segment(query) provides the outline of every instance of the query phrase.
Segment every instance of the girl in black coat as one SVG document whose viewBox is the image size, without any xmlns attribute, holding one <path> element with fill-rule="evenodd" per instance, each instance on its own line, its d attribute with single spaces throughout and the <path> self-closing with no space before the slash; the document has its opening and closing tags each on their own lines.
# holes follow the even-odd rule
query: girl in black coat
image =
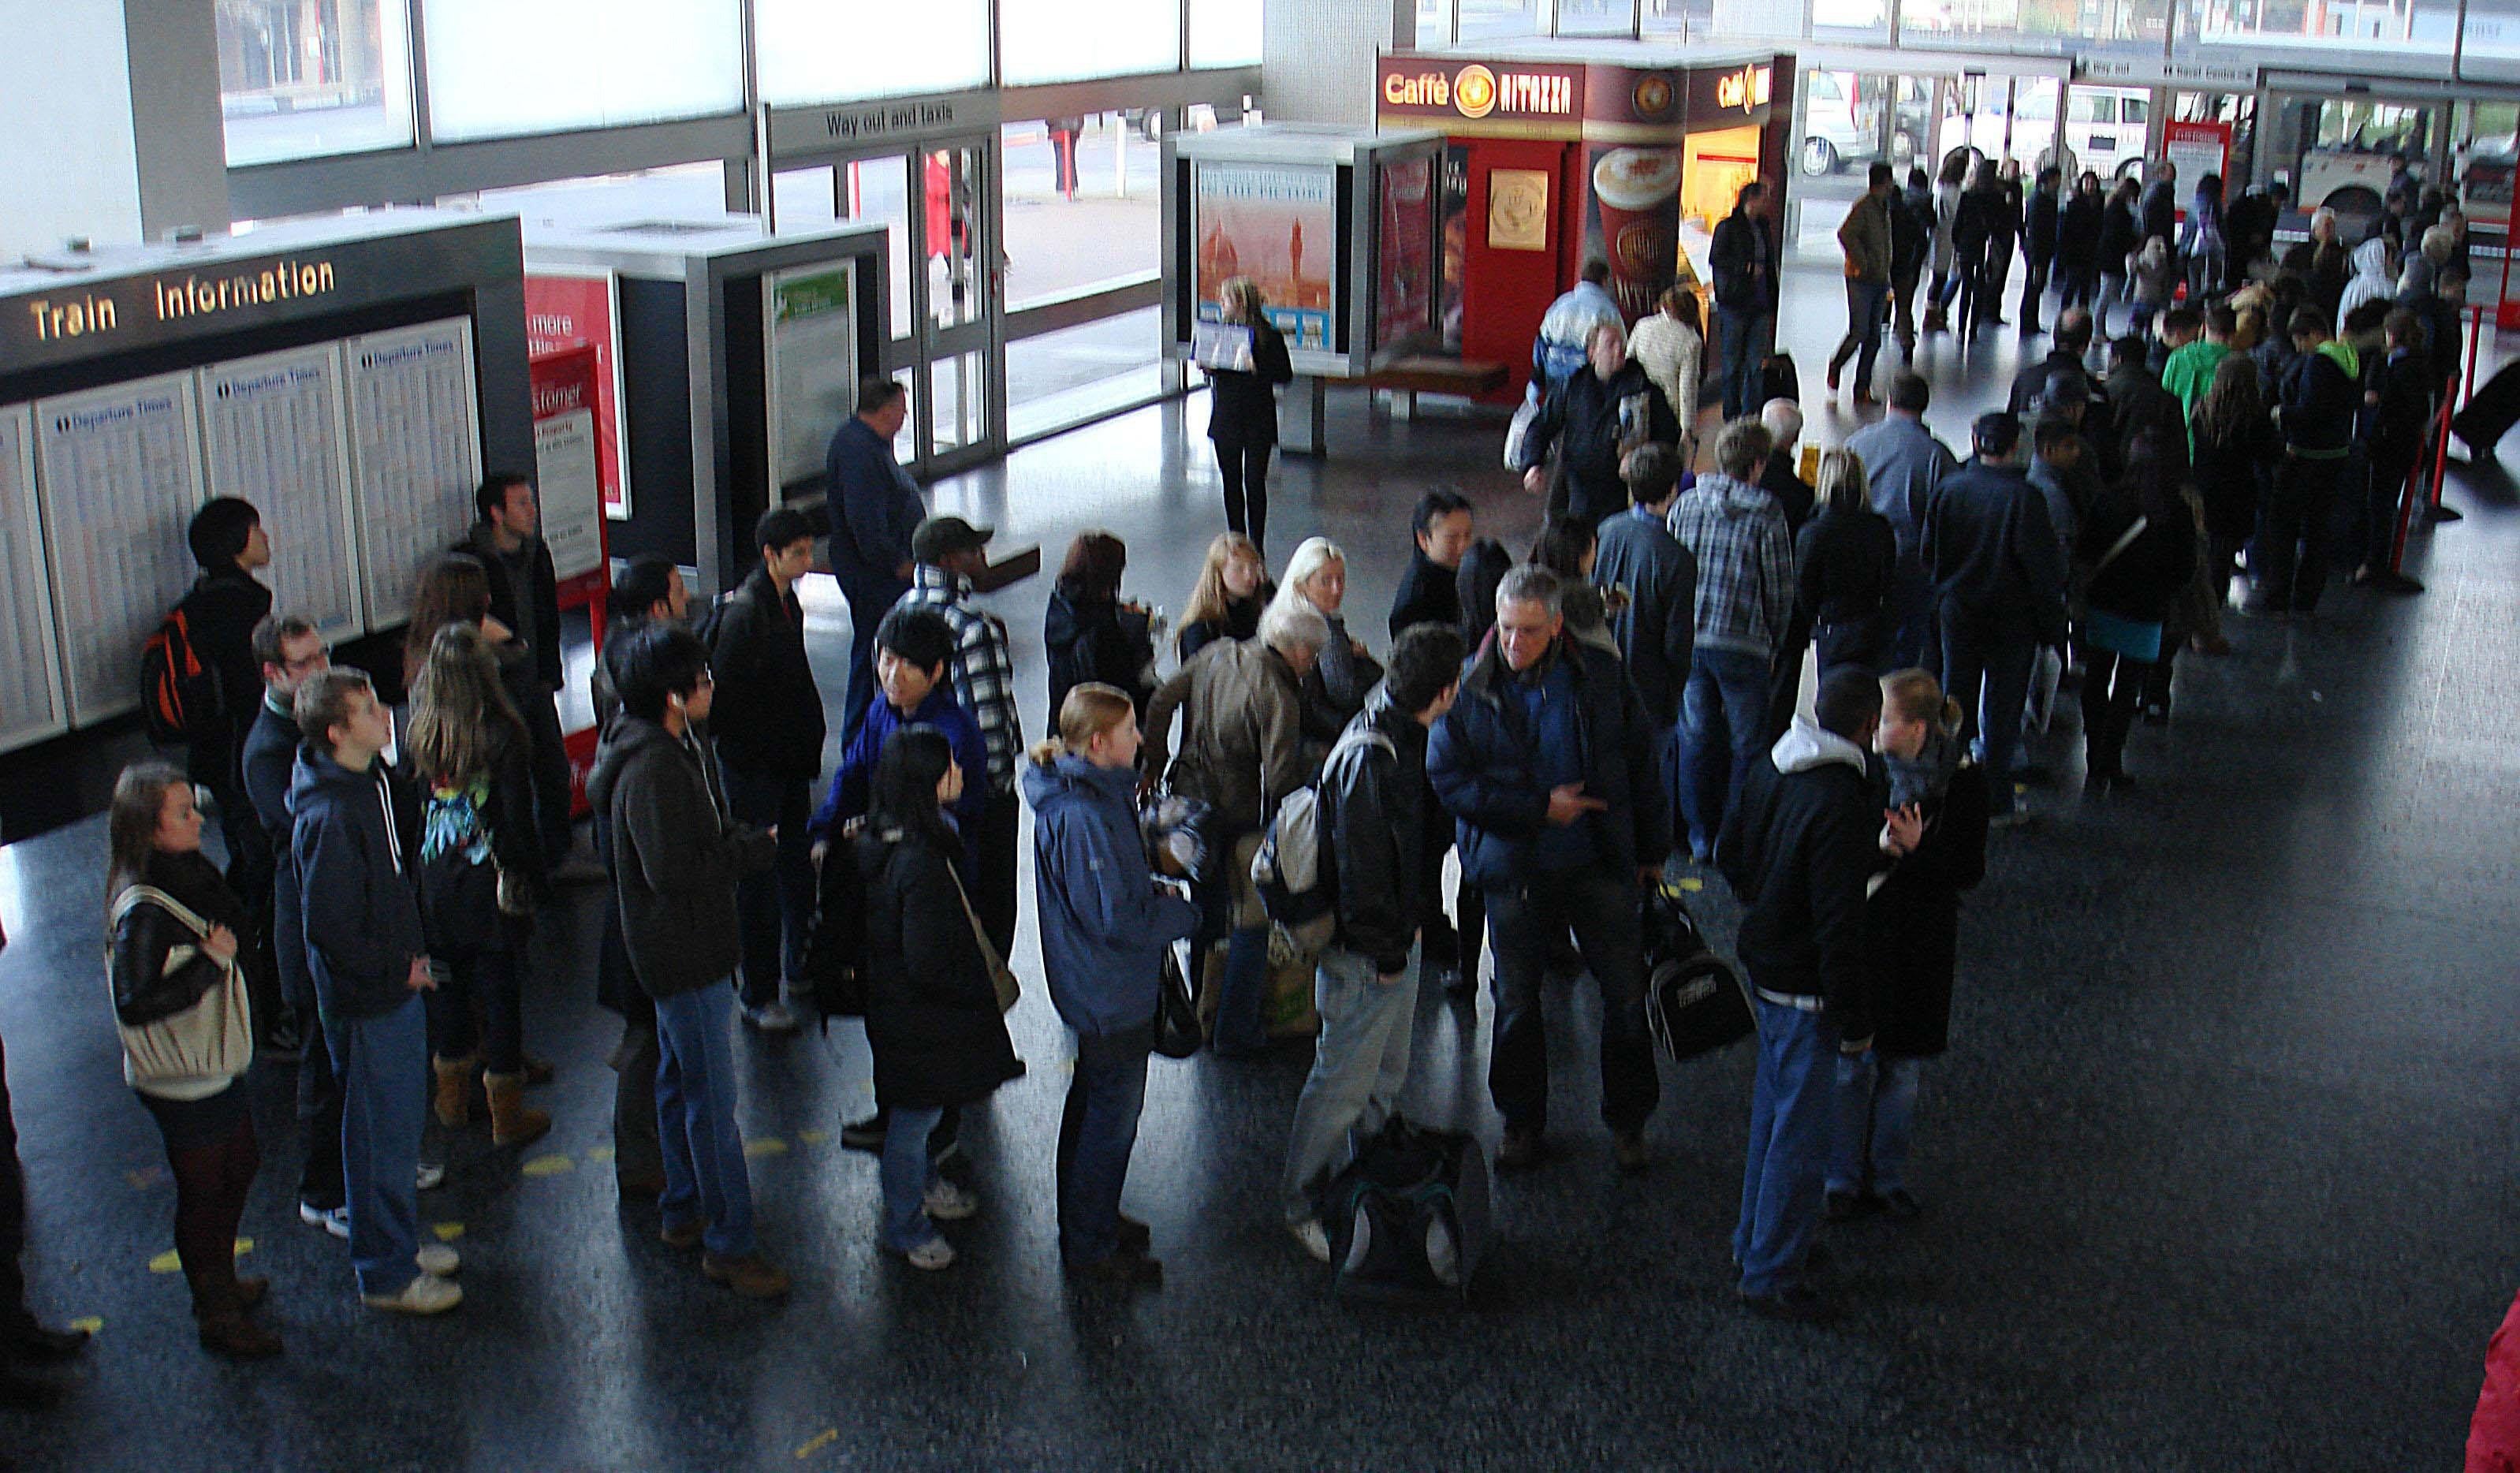
<svg viewBox="0 0 2520 1473">
<path fill-rule="evenodd" d="M 2227 600 L 2238 553 L 2254 534 L 2262 500 L 2266 470 L 2280 458 L 2281 442 L 2266 410 L 2255 363 L 2246 355 L 2234 353 L 2223 359 L 2205 395 L 2198 402 L 2191 424 L 2192 451 L 2191 475 L 2204 508 L 2208 538 L 2207 572 L 2217 604 Z"/>
<path fill-rule="evenodd" d="M 1988 780 L 1959 737 L 1962 713 L 1927 672 L 1911 669 L 1883 680 L 1884 704 L 1875 743 L 1889 772 L 1888 868 L 1866 905 L 1867 943 L 1873 969 L 1875 1029 L 1869 1050 L 1838 1058 L 1837 1119 L 1826 1195 L 1828 1217 L 1835 1222 L 1876 1207 L 1904 1220 L 1920 1209 L 1905 1178 L 1922 1061 L 1947 1051 L 1961 894 L 1983 878 L 1989 813 Z"/>
<path fill-rule="evenodd" d="M 1822 678 L 1839 665 L 1852 664 L 1877 673 L 1890 634 L 1886 605 L 1896 561 L 1896 537 L 1888 520 L 1869 507 L 1864 463 L 1855 452 L 1839 449 L 1823 453 L 1817 470 L 1821 514 L 1803 528 L 1797 542 L 1795 562 L 1800 609 L 1810 621 Z"/>
<path fill-rule="evenodd" d="M 1275 593 L 1275 584 L 1268 578 L 1264 560 L 1250 537 L 1231 530 L 1213 539 L 1206 553 L 1202 569 L 1185 605 L 1177 637 L 1177 658 L 1185 665 L 1209 644 L 1221 639 L 1240 642 L 1256 635 L 1259 618 Z"/>
<path fill-rule="evenodd" d="M 2087 783 L 2093 791 L 2129 784 L 2121 762 L 2127 735 L 2153 667 L 2171 653 L 2164 627 L 2193 571 L 2196 553 L 2193 514 L 2185 505 L 2148 433 L 2138 437 L 2123 485 L 2092 508 L 2082 529 L 2076 560 L 2092 569 L 2087 590 L 2088 613 L 2077 630 L 2084 672 L 2081 688 L 2087 749 Z"/>
<path fill-rule="evenodd" d="M 854 842 L 866 893 L 867 1025 L 878 1106 L 888 1117 L 881 1172 L 884 1198 L 880 1244 L 922 1270 L 942 1270 L 956 1257 L 933 1221 L 968 1218 L 978 1208 L 975 1194 L 939 1177 L 929 1154 L 928 1138 L 947 1108 L 982 1099 L 1021 1072 L 1004 1025 L 997 979 L 1005 962 L 988 952 L 956 870 L 966 852 L 946 813 L 965 781 L 946 737 L 931 727 L 913 726 L 894 733 L 876 765 L 867 826 Z"/>
<path fill-rule="evenodd" d="M 1261 291 L 1249 278 L 1238 276 L 1224 283 L 1221 291 L 1225 324 L 1249 330 L 1252 335 L 1252 366 L 1248 371 L 1217 367 L 1205 369 L 1212 386 L 1208 431 L 1219 469 L 1229 530 L 1246 535 L 1264 551 L 1267 513 L 1266 479 L 1269 460 L 1278 440 L 1276 388 L 1293 378 L 1284 338 L 1268 320 Z"/>
<path fill-rule="evenodd" d="M 2059 214 L 2056 235 L 2056 272 L 2059 282 L 2059 311 L 2076 306 L 2090 306 L 2095 296 L 2097 282 L 2097 251 L 2103 205 L 2098 176 L 2087 170 L 2081 175 Z"/>
<path fill-rule="evenodd" d="M 1048 604 L 1044 637 L 1049 658 L 1049 711 L 1058 713 L 1073 686 L 1098 681 L 1129 694 L 1136 709 L 1144 710 L 1154 690 L 1152 633 L 1148 610 L 1136 603 L 1121 603 L 1118 591 L 1126 562 L 1126 544 L 1110 532 L 1098 530 L 1081 533 L 1071 544 Z"/>
</svg>

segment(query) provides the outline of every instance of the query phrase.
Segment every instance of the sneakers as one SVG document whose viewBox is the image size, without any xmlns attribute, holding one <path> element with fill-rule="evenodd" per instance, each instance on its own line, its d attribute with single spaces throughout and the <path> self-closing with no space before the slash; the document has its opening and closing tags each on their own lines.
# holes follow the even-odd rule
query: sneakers
<svg viewBox="0 0 2520 1473">
<path fill-rule="evenodd" d="M 844 1123 L 840 1135 L 841 1144 L 848 1149 L 869 1152 L 880 1152 L 883 1148 L 887 1132 L 887 1117 L 880 1112 L 861 1120 Z"/>
<path fill-rule="evenodd" d="M 702 1272 L 710 1281 L 726 1285 L 741 1297 L 758 1300 L 779 1298 L 789 1292 L 790 1277 L 757 1251 L 730 1258 L 704 1252 L 701 1261 Z"/>
<path fill-rule="evenodd" d="M 461 1262 L 458 1253 L 451 1247 L 441 1243 L 423 1245 L 415 1254 L 415 1263 L 425 1276 L 439 1278 L 451 1277 L 460 1272 Z"/>
<path fill-rule="evenodd" d="M 1331 1259 L 1331 1247 L 1324 1225 L 1317 1219 L 1309 1219 L 1302 1222 L 1288 1225 L 1288 1231 L 1311 1259 L 1322 1264 L 1328 1264 Z"/>
<path fill-rule="evenodd" d="M 660 1228 L 659 1238 L 665 1245 L 679 1250 L 687 1250 L 700 1245 L 704 1232 L 704 1227 L 698 1220 Z"/>
<path fill-rule="evenodd" d="M 927 1272 L 937 1272 L 951 1266 L 957 1255 L 951 1245 L 941 1236 L 934 1236 L 903 1253 L 902 1257 L 914 1268 Z"/>
<path fill-rule="evenodd" d="M 361 1301 L 367 1308 L 387 1312 L 417 1316 L 432 1316 L 452 1310 L 462 1302 L 463 1290 L 448 1279 L 424 1273 L 415 1277 L 399 1293 L 392 1295 L 361 1294 Z"/>
<path fill-rule="evenodd" d="M 442 1164 L 423 1162 L 418 1165 L 416 1177 L 416 1188 L 423 1191 L 431 1190 L 442 1184 L 445 1177 L 445 1169 Z"/>
<path fill-rule="evenodd" d="M 957 1221 L 968 1219 L 978 1212 L 979 1200 L 975 1193 L 949 1181 L 939 1180 L 927 1187 L 922 1198 L 925 1214 L 933 1221 Z"/>
<path fill-rule="evenodd" d="M 346 1240 L 350 1236 L 349 1212 L 345 1205 L 330 1209 L 322 1209 L 301 1201 L 298 1207 L 298 1216 L 303 1224 L 322 1228 L 335 1237 Z"/>
<path fill-rule="evenodd" d="M 1650 1167 L 1652 1159 L 1651 1152 L 1641 1130 L 1614 1132 L 1614 1155 L 1618 1168 L 1622 1173 L 1632 1175 L 1642 1173 Z"/>
<path fill-rule="evenodd" d="M 801 1024 L 783 997 L 757 1007 L 747 1005 L 742 1010 L 744 1021 L 757 1031 L 767 1034 L 784 1035 L 797 1033 Z"/>
</svg>

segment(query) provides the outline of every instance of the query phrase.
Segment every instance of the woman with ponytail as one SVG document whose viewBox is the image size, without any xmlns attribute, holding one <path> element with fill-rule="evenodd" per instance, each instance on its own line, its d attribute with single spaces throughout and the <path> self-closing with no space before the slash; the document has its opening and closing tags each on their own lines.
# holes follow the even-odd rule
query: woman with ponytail
<svg viewBox="0 0 2520 1473">
<path fill-rule="evenodd" d="M 1021 776 L 1022 791 L 1035 812 L 1038 922 L 1048 988 L 1059 1015 L 1076 1034 L 1076 1060 L 1062 1114 L 1057 1152 L 1058 1230 L 1062 1260 L 1072 1275 L 1119 1284 L 1160 1284 L 1147 1227 L 1120 1214 L 1120 1200 L 1142 1109 L 1165 952 L 1197 926 L 1198 909 L 1152 876 L 1135 809 L 1140 739 L 1137 712 L 1128 696 L 1112 686 L 1089 682 L 1070 689 L 1057 715 L 1058 736 L 1035 744 Z"/>
<path fill-rule="evenodd" d="M 1910 668 L 1883 680 L 1884 701 L 1875 745 L 1889 770 L 1889 825 L 1905 849 L 1896 853 L 1867 905 L 1868 946 L 1875 971 L 1876 1028 L 1869 1050 L 1837 1059 L 1838 1113 L 1826 1196 L 1828 1218 L 1839 1222 L 1875 1208 L 1905 1220 L 1920 1211 L 1905 1176 L 1922 1061 L 1947 1050 L 1961 894 L 1982 879 L 1989 819 L 1988 779 L 1959 736 L 1963 712 L 1928 672 Z"/>
</svg>

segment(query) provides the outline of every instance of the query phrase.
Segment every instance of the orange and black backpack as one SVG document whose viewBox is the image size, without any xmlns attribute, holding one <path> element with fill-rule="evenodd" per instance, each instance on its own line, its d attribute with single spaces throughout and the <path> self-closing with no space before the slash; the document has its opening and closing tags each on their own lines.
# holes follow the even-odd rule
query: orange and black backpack
<svg viewBox="0 0 2520 1473">
<path fill-rule="evenodd" d="M 151 741 L 166 745 L 186 744 L 213 731 L 225 705 L 216 670 L 203 659 L 194 643 L 189 617 L 190 595 L 171 609 L 144 645 L 141 665 L 141 704 Z"/>
</svg>

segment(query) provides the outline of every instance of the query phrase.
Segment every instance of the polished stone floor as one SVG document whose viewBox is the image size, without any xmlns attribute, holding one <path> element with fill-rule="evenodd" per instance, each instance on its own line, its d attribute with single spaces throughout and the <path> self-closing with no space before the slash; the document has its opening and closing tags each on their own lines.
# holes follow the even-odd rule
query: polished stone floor
<svg viewBox="0 0 2520 1473">
<path fill-rule="evenodd" d="M 966 1257 L 934 1277 L 877 1254 L 875 1158 L 841 1150 L 836 1128 L 872 1098 L 859 1028 L 737 1048 L 765 1240 L 799 1280 L 785 1306 L 734 1301 L 654 1240 L 652 1213 L 616 1206 L 606 1157 L 612 1020 L 591 1004 L 584 899 L 543 937 L 528 1036 L 562 1070 L 540 1096 L 559 1126 L 520 1157 L 465 1137 L 423 1217 L 466 1253 L 467 1305 L 440 1321 L 393 1321 L 357 1309 L 340 1247 L 294 1219 L 287 1070 L 257 1071 L 266 1164 L 243 1228 L 291 1351 L 277 1363 L 231 1366 L 196 1349 L 178 1277 L 158 1271 L 172 1200 L 154 1128 L 120 1082 L 97 963 L 103 825 L 93 820 L 0 849 L 0 1011 L 32 1195 L 31 1282 L 46 1316 L 101 1324 L 54 1413 L 0 1413 L 0 1465 L 32 1469 L 554 1469 L 1264 1467 L 2432 1469 L 2455 1464 L 2488 1336 L 2520 1279 L 2513 817 L 2520 790 L 2520 710 L 2498 671 L 2520 647 L 2520 493 L 2502 474 L 2461 474 L 2452 495 L 2468 519 L 2425 536 L 2412 564 L 2432 592 L 2403 603 L 2339 592 L 2310 629 L 2236 622 L 2231 657 L 2183 661 L 2174 724 L 2136 735 L 2131 796 L 2083 802 L 2070 721 L 2044 747 L 2037 826 L 2002 836 L 1966 914 L 1954 1052 L 1928 1072 L 1916 1171 L 1925 1216 L 1832 1233 L 1853 1314 L 1826 1330 L 1747 1319 L 1732 1303 L 1726 1242 L 1737 1196 L 1751 1057 L 1742 1049 L 1665 1071 L 1652 1174 L 1619 1178 L 1595 1116 L 1590 1000 L 1580 988 L 1552 1014 L 1559 1159 L 1501 1187 L 1502 1235 L 1466 1313 L 1412 1316 L 1342 1309 L 1275 1224 L 1274 1183 L 1305 1060 L 1155 1062 L 1129 1204 L 1152 1225 L 1168 1284 L 1134 1300 L 1071 1293 L 1057 1271 L 1049 1182 L 1066 1044 L 1036 980 L 1012 1021 L 1031 1067 L 968 1127 L 984 1212 L 951 1233 Z M 1177 610 L 1218 513 L 1197 398 L 1059 437 L 940 490 L 937 501 L 1050 547 L 1098 522 L 1129 539 L 1132 592 Z M 1333 411 L 1331 457 L 1281 468 L 1271 542 L 1280 559 L 1315 531 L 1347 545 L 1355 626 L 1379 647 L 1411 499 L 1435 478 L 1469 487 L 1487 527 L 1520 545 L 1538 516 L 1496 465 L 1497 424 L 1442 418 L 1372 423 L 1352 398 Z M 1495 1132 L 1481 1081 L 1487 1007 L 1422 998 L 1411 1113 Z M 1949 439 L 2016 365 L 2008 335 L 1964 365 L 1948 345 L 1928 355 Z M 1818 406 L 1821 363 L 1841 319 L 1832 276 L 1795 272 L 1785 332 Z M 1005 594 L 1035 726 L 1042 702 L 1038 583 Z M 1719 942 L 1734 920 L 1717 881 L 1696 898 Z M 817 619 L 818 661 L 836 693 L 836 630 Z M 1816 410 L 1814 435 L 1834 441 L 1849 423 Z"/>
</svg>

